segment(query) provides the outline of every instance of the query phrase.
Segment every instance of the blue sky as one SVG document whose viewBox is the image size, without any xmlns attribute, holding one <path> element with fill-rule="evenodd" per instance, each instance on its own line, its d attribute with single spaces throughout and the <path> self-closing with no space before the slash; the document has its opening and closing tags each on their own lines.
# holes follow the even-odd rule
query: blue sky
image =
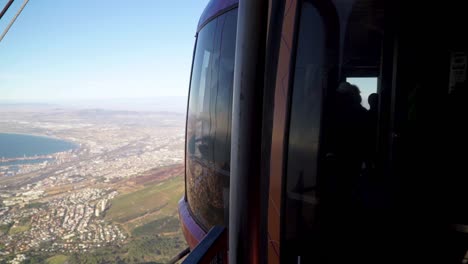
<svg viewBox="0 0 468 264">
<path fill-rule="evenodd" d="M 208 0 L 30 0 L 28 4 L 7 35 L 0 44 L 0 101 L 13 101 L 42 102 L 99 99 L 156 97 L 163 96 L 187 96 L 195 33 L 198 20 Z M 17 0 L 0 22 L 0 31 L 2 32 L 24 0 Z M 0 9 L 6 4 L 7 0 L 0 0 Z"/>
</svg>

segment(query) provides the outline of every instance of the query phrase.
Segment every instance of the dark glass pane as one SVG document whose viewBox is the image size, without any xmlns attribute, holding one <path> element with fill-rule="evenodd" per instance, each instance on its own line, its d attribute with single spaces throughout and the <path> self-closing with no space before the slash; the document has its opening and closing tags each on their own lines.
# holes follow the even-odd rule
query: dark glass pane
<svg viewBox="0 0 468 264">
<path fill-rule="evenodd" d="M 232 92 L 237 14 L 237 10 L 232 10 L 210 22 L 200 31 L 197 42 L 192 76 L 187 127 L 186 183 L 187 195 L 191 210 L 197 220 L 207 229 L 214 225 L 225 223 L 229 193 L 230 147 L 230 137 Z"/>
<path fill-rule="evenodd" d="M 373 210 L 381 205 L 381 192 L 375 195 L 375 191 L 379 192 L 379 183 L 376 176 L 377 134 L 379 96 L 377 92 L 380 73 L 383 29 L 381 24 L 383 12 L 380 5 L 382 1 L 361 0 L 359 1 L 335 1 L 335 11 L 319 2 L 305 1 L 302 6 L 298 38 L 291 106 L 287 161 L 284 225 L 282 258 L 287 263 L 360 263 L 372 255 L 368 251 L 374 250 L 368 242 L 375 238 L 367 232 L 372 229 Z M 333 38 L 337 25 L 339 25 L 340 38 Z M 357 235 L 364 237 L 364 242 L 358 242 Z"/>
<path fill-rule="evenodd" d="M 288 256 L 287 263 L 297 262 L 296 257 L 300 256 L 304 257 L 304 248 L 306 247 L 313 250 L 311 240 L 307 240 L 305 236 L 311 235 L 314 224 L 314 218 L 317 202 L 316 191 L 318 152 L 322 106 L 322 97 L 323 85 L 326 81 L 327 73 L 325 66 L 325 29 L 320 15 L 312 4 L 304 3 L 301 16 L 297 52 L 292 100 L 288 146 L 288 154 L 286 188 L 286 201 L 285 230 L 286 248 Z M 305 240 L 309 243 L 302 244 Z"/>
</svg>

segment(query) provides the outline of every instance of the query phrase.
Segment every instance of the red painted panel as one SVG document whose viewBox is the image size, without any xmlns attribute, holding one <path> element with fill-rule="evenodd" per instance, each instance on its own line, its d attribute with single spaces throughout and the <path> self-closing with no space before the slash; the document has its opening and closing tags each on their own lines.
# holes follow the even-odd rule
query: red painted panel
<svg viewBox="0 0 468 264">
<path fill-rule="evenodd" d="M 276 81 L 275 94 L 275 103 L 270 164 L 270 188 L 269 192 L 268 225 L 269 240 L 268 251 L 268 257 L 269 263 L 279 263 L 280 241 L 280 220 L 282 188 L 283 160 L 285 134 L 287 122 L 287 98 L 289 90 L 289 86 L 290 66 L 291 62 L 295 20 L 297 4 L 297 0 L 287 0 L 285 4 L 285 11 L 284 15 L 281 42 L 279 52 L 279 56 Z"/>
</svg>

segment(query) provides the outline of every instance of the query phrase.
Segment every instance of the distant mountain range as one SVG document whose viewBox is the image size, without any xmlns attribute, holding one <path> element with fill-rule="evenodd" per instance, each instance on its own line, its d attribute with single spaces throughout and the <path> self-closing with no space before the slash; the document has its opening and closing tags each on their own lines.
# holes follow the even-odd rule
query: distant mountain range
<svg viewBox="0 0 468 264">
<path fill-rule="evenodd" d="M 17 102 L 0 100 L 0 110 L 19 110 L 50 109 L 50 110 L 63 108 L 68 109 L 84 110 L 97 112 L 106 110 L 140 112 L 160 112 L 185 114 L 187 107 L 187 97 L 179 96 L 168 97 L 138 98 L 107 99 L 79 100 L 56 101 L 50 102 Z"/>
</svg>

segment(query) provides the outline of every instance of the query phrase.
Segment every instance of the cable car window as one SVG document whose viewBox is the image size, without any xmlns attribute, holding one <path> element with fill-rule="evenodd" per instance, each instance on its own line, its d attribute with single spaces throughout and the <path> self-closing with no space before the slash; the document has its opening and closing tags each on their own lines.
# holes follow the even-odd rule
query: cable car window
<svg viewBox="0 0 468 264">
<path fill-rule="evenodd" d="M 368 110 L 370 110 L 371 106 L 371 103 L 375 108 L 377 103 L 376 98 L 377 100 L 376 94 L 377 96 L 377 77 L 348 77 L 350 78 L 346 78 L 346 81 L 350 83 L 359 87 L 361 94 L 360 94 L 362 99 L 361 104 L 362 106 Z"/>
<path fill-rule="evenodd" d="M 195 219 L 208 230 L 212 225 L 223 224 L 227 218 L 229 190 L 231 119 L 232 94 L 236 29 L 237 17 L 237 10 L 231 10 L 210 22 L 199 32 L 193 66 L 187 123 L 186 186 L 188 202 Z"/>
<path fill-rule="evenodd" d="M 305 2 L 303 5 L 299 31 L 292 100 L 288 146 L 287 176 L 286 183 L 286 221 L 285 232 L 286 240 L 285 247 L 291 257 L 287 259 L 286 263 L 295 263 L 295 255 L 300 256 L 305 247 L 311 248 L 309 243 L 301 243 L 307 239 L 302 235 L 307 235 L 313 226 L 314 211 L 317 203 L 316 195 L 318 152 L 319 145 L 323 87 L 328 74 L 325 64 L 326 45 L 325 40 L 325 26 L 321 16 L 312 4 Z"/>
<path fill-rule="evenodd" d="M 383 29 L 383 0 L 340 1 L 336 0 L 334 9 L 315 1 L 303 1 L 298 31 L 298 36 L 291 101 L 288 145 L 287 150 L 285 201 L 282 241 L 281 258 L 286 263 L 360 263 L 361 257 L 369 257 L 372 250 L 368 242 L 378 238 L 372 236 L 367 232 L 374 224 L 369 222 L 374 216 L 371 211 L 380 206 L 381 199 L 376 176 L 379 106 L 379 79 L 371 76 L 380 76 Z M 357 236 L 364 236 L 366 243 L 357 243 Z M 332 38 L 337 31 L 341 32 L 339 38 Z"/>
</svg>

